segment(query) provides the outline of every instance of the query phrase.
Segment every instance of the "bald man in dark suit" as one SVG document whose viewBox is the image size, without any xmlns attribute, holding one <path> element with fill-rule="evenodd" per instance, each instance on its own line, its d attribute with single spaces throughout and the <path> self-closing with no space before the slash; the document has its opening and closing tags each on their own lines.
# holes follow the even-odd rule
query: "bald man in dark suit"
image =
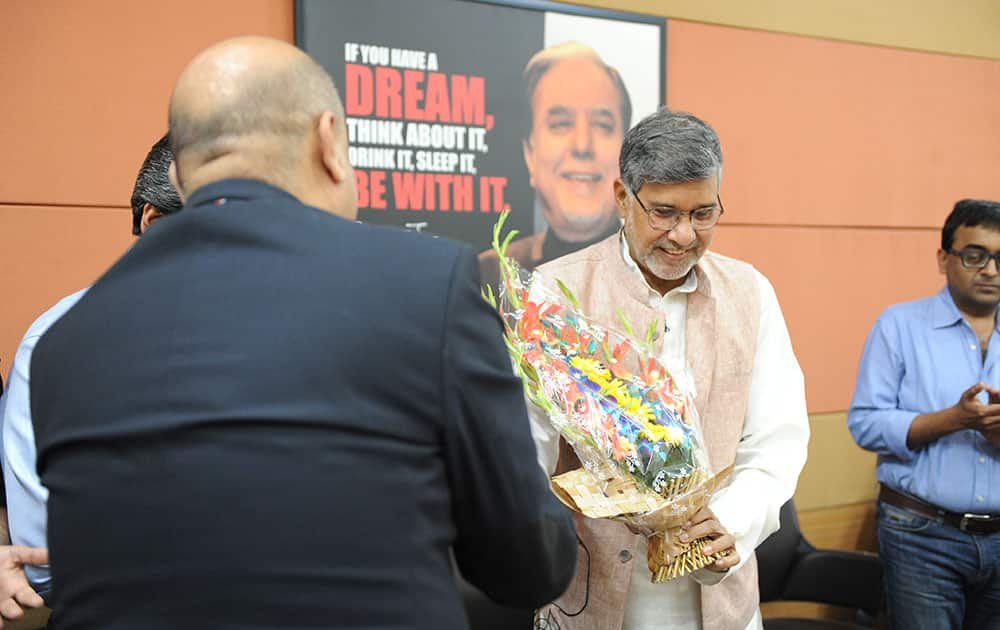
<svg viewBox="0 0 1000 630">
<path fill-rule="evenodd" d="M 240 37 L 201 52 L 182 73 L 171 99 L 170 130 L 178 189 L 187 195 L 185 211 L 142 239 L 38 342 L 30 370 L 40 477 L 49 490 L 49 531 L 55 628 L 339 628 L 460 629 L 467 625 L 450 570 L 450 552 L 467 578 L 501 604 L 534 608 L 560 595 L 575 569 L 576 542 L 569 516 L 551 494 L 535 453 L 519 380 L 512 375 L 499 319 L 480 299 L 476 256 L 462 244 L 355 222 L 356 197 L 341 103 L 331 80 L 315 62 L 287 43 Z"/>
</svg>

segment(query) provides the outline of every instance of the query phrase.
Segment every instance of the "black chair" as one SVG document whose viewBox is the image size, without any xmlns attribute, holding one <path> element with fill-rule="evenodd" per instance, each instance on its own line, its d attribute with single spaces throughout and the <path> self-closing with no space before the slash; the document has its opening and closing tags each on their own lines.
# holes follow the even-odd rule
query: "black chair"
<svg viewBox="0 0 1000 630">
<path fill-rule="evenodd" d="M 759 582 L 761 601 L 800 601 L 822 603 L 855 609 L 856 623 L 819 619 L 789 618 L 770 618 L 764 620 L 764 630 L 850 630 L 873 627 L 882 601 L 882 572 L 880 560 L 876 555 L 860 551 L 817 550 L 802 536 L 793 502 L 789 500 L 780 510 L 781 528 L 762 543 L 756 550 L 759 570 Z"/>
</svg>

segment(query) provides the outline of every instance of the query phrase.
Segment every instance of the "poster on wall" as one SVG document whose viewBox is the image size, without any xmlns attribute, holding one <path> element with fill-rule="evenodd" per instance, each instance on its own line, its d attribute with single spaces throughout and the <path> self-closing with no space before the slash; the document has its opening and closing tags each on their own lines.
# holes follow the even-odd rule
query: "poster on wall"
<svg viewBox="0 0 1000 630">
<path fill-rule="evenodd" d="M 618 174 L 617 159 L 624 130 L 665 102 L 665 19 L 658 17 L 600 10 L 547 1 L 425 0 L 296 0 L 296 43 L 330 72 L 344 101 L 352 164 L 356 172 L 360 219 L 462 240 L 485 252 L 481 256 L 485 279 L 492 280 L 489 247 L 492 226 L 503 209 L 512 211 L 507 223 L 522 235 L 509 251 L 529 268 L 609 235 L 619 228 L 612 185 Z"/>
</svg>

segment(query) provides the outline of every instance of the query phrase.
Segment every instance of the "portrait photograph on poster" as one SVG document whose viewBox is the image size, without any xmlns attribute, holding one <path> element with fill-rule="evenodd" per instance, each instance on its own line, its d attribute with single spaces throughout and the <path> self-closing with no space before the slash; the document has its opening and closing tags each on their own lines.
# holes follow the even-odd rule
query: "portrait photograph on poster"
<svg viewBox="0 0 1000 630">
<path fill-rule="evenodd" d="M 620 228 L 612 191 L 621 139 L 630 125 L 665 103 L 665 18 L 595 9 L 545 1 L 427 0 L 416 2 L 400 0 L 296 0 L 296 43 L 329 71 L 343 96 L 351 159 L 357 178 L 359 219 L 466 241 L 479 251 L 485 281 L 495 281 L 498 266 L 489 249 L 493 225 L 502 211 L 511 210 L 506 225 L 520 233 L 507 252 L 528 269 L 602 239 Z"/>
</svg>

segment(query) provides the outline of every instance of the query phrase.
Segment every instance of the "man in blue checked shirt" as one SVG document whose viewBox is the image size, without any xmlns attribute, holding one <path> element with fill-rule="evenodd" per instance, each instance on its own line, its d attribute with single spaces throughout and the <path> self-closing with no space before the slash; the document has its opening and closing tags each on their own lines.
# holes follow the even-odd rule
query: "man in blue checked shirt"
<svg viewBox="0 0 1000 630">
<path fill-rule="evenodd" d="M 997 307 L 1000 302 L 1000 203 L 965 199 L 957 203 L 944 224 L 937 264 L 948 285 L 932 297 L 891 306 L 879 317 L 865 345 L 847 424 L 860 447 L 878 453 L 877 475 L 881 485 L 877 507 L 879 547 L 885 570 L 889 622 L 892 629 L 1000 629 L 1000 335 L 997 330 Z"/>
</svg>

